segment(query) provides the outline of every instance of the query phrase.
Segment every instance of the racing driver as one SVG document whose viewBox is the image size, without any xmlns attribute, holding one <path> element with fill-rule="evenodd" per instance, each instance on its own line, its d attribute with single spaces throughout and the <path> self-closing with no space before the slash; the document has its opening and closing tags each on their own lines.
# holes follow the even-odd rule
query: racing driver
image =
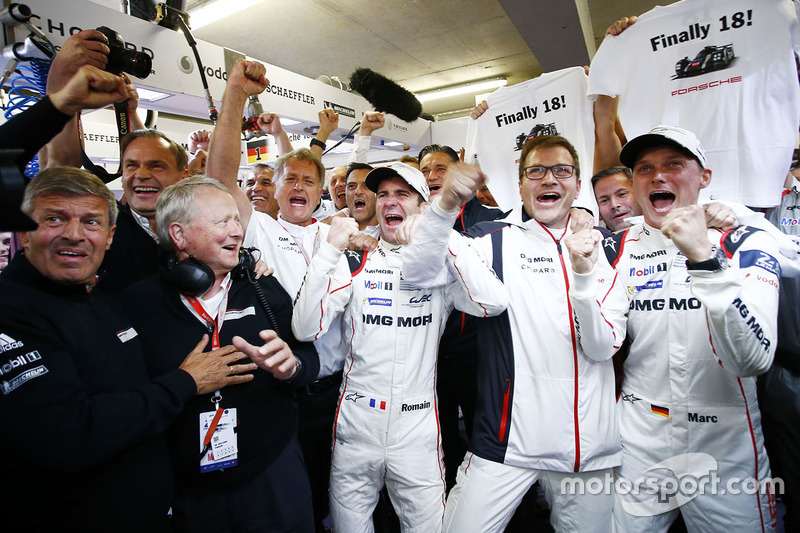
<svg viewBox="0 0 800 533">
<path fill-rule="evenodd" d="M 366 179 L 367 187 L 377 194 L 376 207 L 381 236 L 375 252 L 346 251 L 352 277 L 337 280 L 336 267 L 348 244 L 359 235 L 355 220 L 336 217 L 326 240 L 310 262 L 305 281 L 296 300 L 292 324 L 297 337 L 310 341 L 325 333 L 337 316 L 342 316 L 343 337 L 348 341 L 344 380 L 340 394 L 335 425 L 330 486 L 330 507 L 334 531 L 359 532 L 372 531 L 371 515 L 385 483 L 403 531 L 439 532 L 442 525 L 445 490 L 437 417 L 435 374 L 437 348 L 443 325 L 453 306 L 481 317 L 501 313 L 507 305 L 507 292 L 485 263 L 478 261 L 457 266 L 476 270 L 469 277 L 477 282 L 468 286 L 455 281 L 425 290 L 405 282 L 402 276 L 398 230 L 407 218 L 420 212 L 430 193 L 422 173 L 406 164 L 396 163 L 370 171 Z"/>
<path fill-rule="evenodd" d="M 624 455 L 615 490 L 614 518 L 618 531 L 666 531 L 680 512 L 689 531 L 768 531 L 775 526 L 774 497 L 769 485 L 770 467 L 763 443 L 755 377 L 770 368 L 775 348 L 780 269 L 777 244 L 766 232 L 745 225 L 726 232 L 707 228 L 703 207 L 697 205 L 699 190 L 709 185 L 711 176 L 702 147 L 693 132 L 670 126 L 659 126 L 625 144 L 619 159 L 633 170 L 633 190 L 645 221 L 604 242 L 606 253 L 613 260 L 630 299 L 627 330 L 631 343 L 618 410 Z M 736 478 L 758 490 L 729 485 Z M 659 494 L 646 489 L 651 486 L 658 487 Z M 682 491 L 670 490 L 678 482 Z"/>
</svg>

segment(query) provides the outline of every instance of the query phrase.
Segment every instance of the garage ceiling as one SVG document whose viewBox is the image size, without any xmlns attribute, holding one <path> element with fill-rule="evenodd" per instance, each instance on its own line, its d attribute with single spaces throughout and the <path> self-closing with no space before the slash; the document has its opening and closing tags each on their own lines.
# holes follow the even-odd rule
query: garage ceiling
<svg viewBox="0 0 800 533">
<path fill-rule="evenodd" d="M 511 85 L 533 78 L 544 72 L 588 63 L 609 25 L 622 16 L 642 13 L 657 5 L 653 0 L 369 0 L 265 0 L 259 4 L 193 31 L 197 38 L 245 53 L 250 56 L 308 77 L 335 76 L 345 81 L 357 67 L 368 67 L 398 82 L 412 92 L 418 93 L 502 76 Z M 442 119 L 466 115 L 474 104 L 474 94 L 426 102 L 423 110 Z M 118 10 L 119 0 L 92 0 Z M 186 6 L 189 11 L 210 0 L 188 0 Z M 660 4 L 670 4 L 676 0 L 661 0 Z M 235 0 L 218 0 L 233 5 Z"/>
<path fill-rule="evenodd" d="M 533 78 L 544 72 L 587 63 L 602 40 L 607 27 L 622 16 L 642 13 L 657 5 L 653 0 L 418 0 L 375 1 L 355 0 L 266 0 L 260 4 L 199 29 L 195 33 L 198 38 L 243 52 L 253 57 L 312 78 L 325 75 L 347 80 L 356 67 L 368 67 L 398 82 L 412 92 L 423 92 L 479 80 L 502 77 L 511 85 Z M 464 115 L 474 104 L 474 94 L 426 102 L 423 110 L 443 119 Z M 190 0 L 188 10 L 203 2 Z M 670 4 L 675 0 L 662 0 L 659 4 Z"/>
</svg>

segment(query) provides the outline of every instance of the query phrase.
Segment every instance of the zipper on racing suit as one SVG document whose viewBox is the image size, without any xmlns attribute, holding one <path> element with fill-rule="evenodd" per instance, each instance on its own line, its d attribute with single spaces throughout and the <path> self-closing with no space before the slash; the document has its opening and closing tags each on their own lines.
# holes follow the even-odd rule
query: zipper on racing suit
<svg viewBox="0 0 800 533">
<path fill-rule="evenodd" d="M 575 335 L 575 328 L 573 310 L 569 296 L 569 290 L 570 286 L 565 263 L 563 257 L 562 249 L 560 240 L 555 240 L 567 292 L 567 303 L 570 322 L 570 329 L 572 345 L 574 370 L 574 396 L 573 415 L 575 442 L 575 456 L 574 471 L 578 473 L 580 465 L 580 430 L 578 418 L 578 405 L 579 401 L 578 390 L 578 366 L 577 343 Z"/>
<path fill-rule="evenodd" d="M 507 388 L 504 394 L 503 401 L 503 408 L 501 418 L 499 433 L 499 441 L 502 442 L 505 440 L 508 418 L 508 412 L 510 395 L 511 385 L 511 381 L 510 377 L 505 379 L 507 386 Z"/>
</svg>

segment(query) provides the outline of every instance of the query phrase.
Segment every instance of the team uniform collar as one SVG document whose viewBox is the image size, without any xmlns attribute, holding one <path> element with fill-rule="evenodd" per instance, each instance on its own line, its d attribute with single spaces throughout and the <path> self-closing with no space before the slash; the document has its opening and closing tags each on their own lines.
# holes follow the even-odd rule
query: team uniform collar
<svg viewBox="0 0 800 533">
<path fill-rule="evenodd" d="M 318 225 L 318 221 L 312 217 L 312 223 L 305 226 L 294 224 L 287 221 L 278 213 L 278 222 L 283 228 L 293 236 L 301 238 L 307 234 L 310 234 L 317 231 Z"/>
<path fill-rule="evenodd" d="M 27 286 L 46 293 L 73 300 L 82 301 L 88 299 L 90 287 L 83 283 L 73 284 L 64 284 L 56 282 L 42 275 L 26 258 L 23 251 L 19 251 L 12 259 L 8 265 L 0 274 L 0 278 L 12 282 Z"/>
</svg>

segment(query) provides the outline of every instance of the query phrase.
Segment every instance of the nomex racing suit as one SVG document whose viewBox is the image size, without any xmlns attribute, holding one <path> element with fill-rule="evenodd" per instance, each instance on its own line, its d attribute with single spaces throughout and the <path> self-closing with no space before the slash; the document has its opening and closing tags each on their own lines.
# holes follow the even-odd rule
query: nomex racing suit
<svg viewBox="0 0 800 533">
<path fill-rule="evenodd" d="M 730 267 L 715 272 L 687 270 L 685 256 L 657 229 L 643 223 L 604 241 L 604 247 L 627 290 L 629 302 L 628 335 L 631 342 L 618 409 L 624 456 L 616 484 L 614 518 L 621 531 L 666 531 L 679 509 L 691 531 L 761 531 L 771 528 L 775 518 L 774 498 L 761 490 L 768 488 L 770 468 L 763 444 L 755 376 L 766 371 L 771 364 L 776 342 L 779 267 L 777 245 L 765 232 L 745 225 L 725 234 L 709 229 L 709 240 L 725 251 Z M 755 494 L 745 486 L 727 486 L 735 478 L 759 484 Z M 649 486 L 658 486 L 661 495 L 648 490 Z M 715 476 L 720 484 L 713 486 Z"/>
<path fill-rule="evenodd" d="M 477 316 L 500 314 L 507 306 L 508 297 L 505 289 L 486 264 L 480 261 L 464 261 L 462 268 L 475 271 L 468 278 L 476 282 L 467 284 L 460 279 L 428 289 L 419 288 L 404 281 L 401 270 L 400 247 L 380 240 L 377 250 L 367 253 L 347 251 L 352 278 L 336 279 L 336 266 L 343 253 L 324 242 L 310 264 L 305 281 L 296 301 L 292 325 L 297 338 L 312 340 L 324 333 L 339 315 L 348 349 L 335 425 L 330 490 L 330 505 L 334 528 L 338 531 L 357 532 L 372 531 L 371 516 L 384 481 L 404 531 L 435 532 L 441 529 L 445 495 L 436 401 L 436 358 L 438 343 L 448 315 L 454 307 Z"/>
</svg>

